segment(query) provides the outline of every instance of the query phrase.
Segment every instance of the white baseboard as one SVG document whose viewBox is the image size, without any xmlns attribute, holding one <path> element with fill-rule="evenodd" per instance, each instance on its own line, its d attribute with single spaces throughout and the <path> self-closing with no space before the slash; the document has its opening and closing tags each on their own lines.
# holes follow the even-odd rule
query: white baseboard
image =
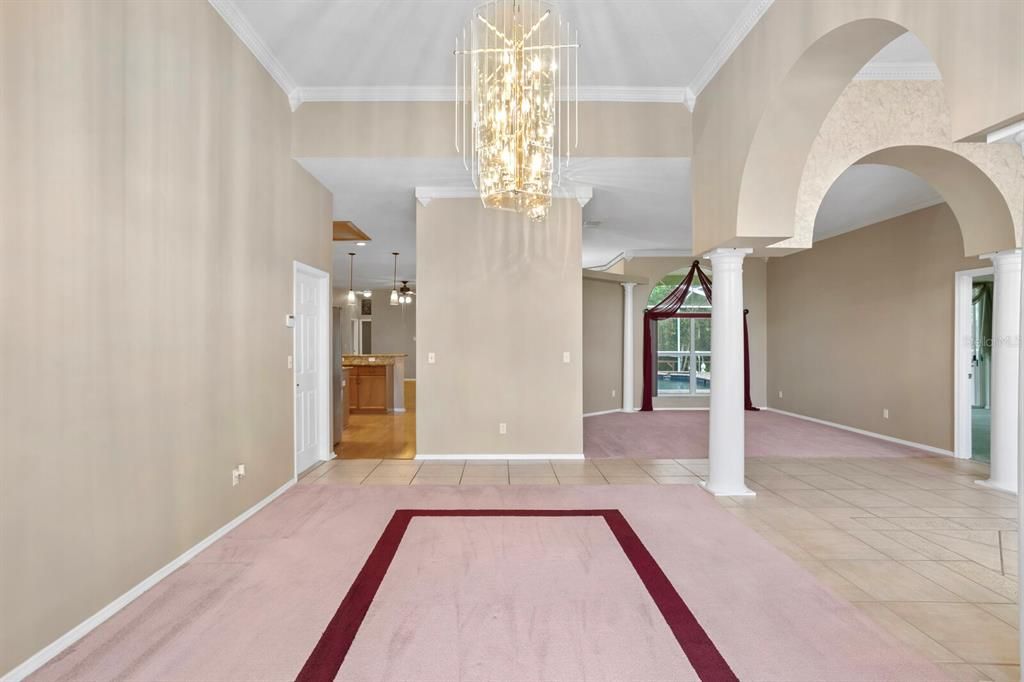
<svg viewBox="0 0 1024 682">
<path fill-rule="evenodd" d="M 584 418 L 589 417 L 598 416 L 607 414 L 623 412 L 623 409 L 610 409 L 612 410 L 607 410 L 589 413 L 585 413 L 582 415 Z"/>
<path fill-rule="evenodd" d="M 395 414 L 399 414 L 407 412 L 405 408 L 394 408 L 392 412 Z"/>
<path fill-rule="evenodd" d="M 762 410 L 769 411 L 851 432 L 918 449 L 935 454 L 954 457 L 953 451 L 947 450 L 890 436 L 856 428 L 815 418 L 770 407 L 763 407 Z"/>
<path fill-rule="evenodd" d="M 547 454 L 539 453 L 517 454 L 454 454 L 417 454 L 414 459 L 419 460 L 534 460 L 583 460 L 585 456 L 581 453 L 567 453 Z"/>
<path fill-rule="evenodd" d="M 0 678 L 0 682 L 19 682 L 40 668 L 63 651 L 124 608 L 177 569 L 267 505 L 295 484 L 295 479 L 291 479 L 268 496 L 189 549 L 71 630 L 66 633 Z"/>
</svg>

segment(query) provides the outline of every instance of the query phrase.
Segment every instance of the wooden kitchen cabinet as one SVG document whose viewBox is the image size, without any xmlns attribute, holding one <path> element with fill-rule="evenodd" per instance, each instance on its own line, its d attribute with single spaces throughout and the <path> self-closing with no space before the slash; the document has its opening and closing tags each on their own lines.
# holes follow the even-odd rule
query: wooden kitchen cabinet
<svg viewBox="0 0 1024 682">
<path fill-rule="evenodd" d="M 350 412 L 387 412 L 390 403 L 389 396 L 391 385 L 388 374 L 389 366 L 385 365 L 377 366 L 350 366 L 350 381 L 353 386 L 351 393 Z"/>
</svg>

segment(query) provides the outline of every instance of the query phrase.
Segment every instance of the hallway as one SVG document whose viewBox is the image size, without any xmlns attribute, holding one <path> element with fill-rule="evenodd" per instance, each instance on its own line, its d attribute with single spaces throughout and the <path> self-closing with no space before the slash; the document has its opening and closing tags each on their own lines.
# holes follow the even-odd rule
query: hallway
<svg viewBox="0 0 1024 682">
<path fill-rule="evenodd" d="M 342 433 L 341 445 L 335 449 L 336 456 L 342 459 L 356 459 L 379 458 L 412 460 L 416 453 L 416 381 L 407 379 L 404 384 L 405 412 L 393 414 L 389 413 L 379 414 L 368 413 L 350 414 L 347 428 Z"/>
</svg>

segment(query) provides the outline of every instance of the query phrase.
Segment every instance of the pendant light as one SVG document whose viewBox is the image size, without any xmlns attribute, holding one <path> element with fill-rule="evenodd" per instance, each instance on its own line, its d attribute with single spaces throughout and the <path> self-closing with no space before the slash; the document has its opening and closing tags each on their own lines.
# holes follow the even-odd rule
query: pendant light
<svg viewBox="0 0 1024 682">
<path fill-rule="evenodd" d="M 356 302 L 356 295 L 353 287 L 354 265 L 354 256 L 357 255 L 353 252 L 349 252 L 350 260 L 350 285 L 347 297 L 347 305 L 354 306 Z"/>
<path fill-rule="evenodd" d="M 394 260 L 394 270 L 393 289 L 390 295 L 389 305 L 395 306 L 399 305 L 399 294 L 397 284 L 397 265 L 399 252 L 393 252 Z"/>
</svg>

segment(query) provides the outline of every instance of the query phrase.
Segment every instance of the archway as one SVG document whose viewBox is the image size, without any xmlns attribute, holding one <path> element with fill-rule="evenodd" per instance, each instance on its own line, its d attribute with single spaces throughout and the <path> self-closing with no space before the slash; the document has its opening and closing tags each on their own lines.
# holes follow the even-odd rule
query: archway
<svg viewBox="0 0 1024 682">
<path fill-rule="evenodd" d="M 979 166 L 962 155 L 948 149 L 925 145 L 898 145 L 877 150 L 859 158 L 850 166 L 872 164 L 895 167 L 912 173 L 930 185 L 951 208 L 960 227 L 965 256 L 973 256 L 1016 248 L 1020 229 L 1003 192 Z M 813 196 L 815 204 L 801 207 L 796 214 L 797 225 L 807 221 L 812 230 L 828 190 Z M 812 232 L 807 232 L 806 243 L 783 242 L 780 247 L 797 246 L 810 247 Z M 830 187 L 835 184 L 841 173 L 832 177 Z"/>
<path fill-rule="evenodd" d="M 906 31 L 903 26 L 884 19 L 861 19 L 838 27 L 817 40 L 798 59 L 771 97 L 755 131 L 741 175 L 736 218 L 736 236 L 753 238 L 792 237 L 799 187 L 806 161 L 820 129 L 838 99 L 857 73 L 879 50 Z"/>
<path fill-rule="evenodd" d="M 860 367 L 859 377 L 876 376 L 868 393 L 853 375 L 840 371 L 825 384 L 805 386 L 820 402 L 847 405 L 846 416 L 877 412 L 876 404 L 929 405 L 927 410 L 892 426 L 905 429 L 918 418 L 916 427 L 929 426 L 928 432 L 950 435 L 957 456 L 971 457 L 972 379 L 980 364 L 971 327 L 973 277 L 994 273 L 994 292 L 988 336 L 996 340 L 986 351 L 984 361 L 991 375 L 991 472 L 984 484 L 1003 491 L 1017 490 L 1016 474 L 1019 382 L 1019 355 L 1014 341 L 1020 328 L 1021 262 L 1010 208 L 995 182 L 974 163 L 951 150 L 918 145 L 884 148 L 858 159 L 857 164 L 876 164 L 902 169 L 930 185 L 943 205 L 921 211 L 912 208 L 901 216 L 872 224 L 864 236 L 816 247 L 834 266 L 828 275 L 835 279 L 835 310 L 856 311 L 858 322 L 873 331 L 842 327 L 842 321 L 831 320 L 836 337 L 861 338 L 868 350 L 884 336 L 885 354 L 896 360 L 892 371 L 902 379 L 892 383 L 871 368 L 870 351 L 861 352 L 857 343 L 808 358 L 810 362 L 841 358 L 843 367 Z M 843 274 L 844 263 L 856 263 L 855 277 L 878 281 L 868 273 L 883 274 L 881 288 L 865 280 L 852 289 L 849 269 Z M 860 296 L 879 303 L 868 310 L 856 302 Z M 844 385 L 840 401 L 827 386 Z M 832 347 L 818 338 L 817 347 Z M 972 258 L 980 254 L 992 264 Z M 882 235 L 895 224 L 900 229 Z"/>
<path fill-rule="evenodd" d="M 698 98 L 694 114 L 694 250 L 701 254 L 717 247 L 765 247 L 793 235 L 794 195 L 810 144 L 838 96 L 876 52 L 901 34 L 911 30 L 929 50 L 941 73 L 950 111 L 946 143 L 983 140 L 986 133 L 1024 116 L 1024 91 L 1019 90 L 1024 63 L 1019 60 L 1019 28 L 1024 9 L 1012 3 L 952 2 L 937 6 L 927 3 L 774 3 Z M 984 69 L 1000 84 L 983 86 L 977 74 Z M 985 36 L 983 49 L 969 37 Z M 1006 65 L 993 74 L 992 64 Z"/>
</svg>

